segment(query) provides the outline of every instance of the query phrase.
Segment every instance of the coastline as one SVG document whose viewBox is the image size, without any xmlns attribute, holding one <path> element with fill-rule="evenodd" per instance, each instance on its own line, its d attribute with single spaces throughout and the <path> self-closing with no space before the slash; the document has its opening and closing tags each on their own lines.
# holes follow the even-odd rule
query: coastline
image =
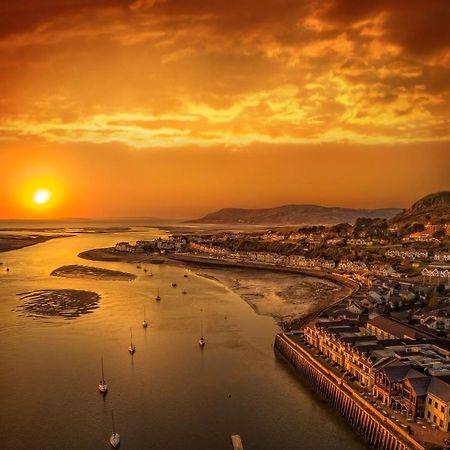
<svg viewBox="0 0 450 450">
<path fill-rule="evenodd" d="M 358 291 L 359 285 L 344 278 L 323 271 L 291 268 L 258 263 L 226 261 L 189 255 L 172 255 L 164 257 L 151 255 L 118 252 L 111 248 L 89 250 L 78 254 L 80 258 L 99 261 L 118 261 L 130 263 L 168 264 L 191 268 L 198 275 L 219 283 L 238 295 L 258 314 L 273 317 L 283 331 L 288 331 L 301 328 L 321 312 L 341 302 Z"/>
<path fill-rule="evenodd" d="M 62 235 L 45 236 L 43 235 L 4 235 L 0 234 L 0 253 L 9 251 L 18 250 L 30 246 L 38 244 L 43 243 L 52 239 L 69 237 L 71 236 L 66 234 Z"/>
<path fill-rule="evenodd" d="M 265 315 L 273 317 L 282 330 L 287 331 L 298 328 L 306 321 L 319 312 L 349 295 L 351 289 L 342 287 L 331 281 L 301 274 L 284 273 L 258 269 L 244 268 L 202 268 L 202 271 L 195 271 L 196 275 L 218 282 L 239 296 L 259 315 Z"/>
</svg>

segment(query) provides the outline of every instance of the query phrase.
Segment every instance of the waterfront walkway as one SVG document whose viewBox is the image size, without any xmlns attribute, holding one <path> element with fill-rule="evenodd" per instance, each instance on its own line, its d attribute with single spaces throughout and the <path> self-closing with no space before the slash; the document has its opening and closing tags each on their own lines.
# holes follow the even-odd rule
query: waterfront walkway
<svg viewBox="0 0 450 450">
<path fill-rule="evenodd" d="M 412 437 L 426 447 L 432 447 L 445 448 L 446 439 L 450 439 L 450 434 L 435 428 L 424 419 L 416 422 L 408 418 L 404 415 L 383 404 L 380 400 L 373 396 L 355 380 L 352 380 L 345 371 L 341 367 L 333 365 L 325 356 L 320 354 L 319 350 L 309 345 L 303 338 L 303 334 L 292 334 L 287 337 L 305 352 L 306 352 L 328 371 L 333 373 L 343 381 L 361 400 L 371 405 L 385 417 L 406 431 L 409 429 Z"/>
</svg>

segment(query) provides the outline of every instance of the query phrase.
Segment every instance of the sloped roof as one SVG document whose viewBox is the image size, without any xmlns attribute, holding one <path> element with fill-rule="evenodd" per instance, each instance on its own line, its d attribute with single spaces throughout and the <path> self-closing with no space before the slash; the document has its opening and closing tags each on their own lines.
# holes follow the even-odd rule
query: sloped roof
<svg viewBox="0 0 450 450">
<path fill-rule="evenodd" d="M 391 318 L 381 315 L 369 320 L 368 323 L 398 338 L 402 338 L 406 337 L 414 339 L 419 337 L 423 338 L 427 338 L 434 337 L 434 335 L 430 333 L 420 331 L 413 327 L 395 320 Z"/>
<path fill-rule="evenodd" d="M 418 396 L 423 396 L 427 394 L 429 383 L 430 385 L 431 379 L 433 377 L 425 376 L 422 378 L 417 378 L 409 379 L 408 381 L 415 392 L 417 397 Z"/>
<path fill-rule="evenodd" d="M 441 377 L 433 376 L 428 387 L 428 392 L 438 398 L 446 402 L 450 402 L 450 376 Z"/>
</svg>

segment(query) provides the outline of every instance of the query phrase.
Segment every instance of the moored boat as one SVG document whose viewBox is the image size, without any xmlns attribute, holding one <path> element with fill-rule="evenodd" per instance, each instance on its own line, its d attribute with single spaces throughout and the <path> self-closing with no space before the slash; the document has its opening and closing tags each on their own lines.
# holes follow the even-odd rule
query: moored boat
<svg viewBox="0 0 450 450">
<path fill-rule="evenodd" d="M 148 322 L 146 320 L 145 309 L 145 305 L 144 307 L 144 317 L 142 323 L 143 328 L 147 328 L 148 326 Z"/>
<path fill-rule="evenodd" d="M 112 409 L 112 424 L 113 428 L 112 433 L 109 440 L 110 444 L 112 448 L 118 448 L 120 444 L 120 436 L 115 430 L 115 428 L 114 413 Z"/>
<path fill-rule="evenodd" d="M 108 391 L 108 385 L 105 380 L 104 371 L 103 358 L 102 356 L 101 361 L 102 377 L 100 382 L 99 383 L 98 387 L 99 391 L 103 394 L 106 394 Z"/>
<path fill-rule="evenodd" d="M 130 327 L 130 346 L 128 348 L 129 353 L 133 355 L 135 353 L 136 349 L 136 348 L 133 343 L 132 340 L 132 330 Z"/>
</svg>

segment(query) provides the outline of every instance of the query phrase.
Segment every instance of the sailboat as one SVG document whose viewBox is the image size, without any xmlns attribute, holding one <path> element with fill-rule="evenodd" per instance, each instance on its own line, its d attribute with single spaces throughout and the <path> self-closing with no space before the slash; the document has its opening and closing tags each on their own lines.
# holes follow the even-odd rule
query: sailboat
<svg viewBox="0 0 450 450">
<path fill-rule="evenodd" d="M 205 346 L 206 342 L 206 340 L 203 335 L 203 317 L 202 315 L 201 328 L 201 336 L 199 340 L 198 339 L 198 343 L 201 349 L 202 348 Z"/>
<path fill-rule="evenodd" d="M 144 308 L 144 318 L 142 322 L 142 324 L 143 328 L 147 328 L 148 326 L 148 322 L 146 321 L 145 310 L 145 305 Z"/>
<path fill-rule="evenodd" d="M 160 301 L 161 299 L 159 292 L 159 290 L 158 288 L 158 293 L 155 299 L 156 301 Z"/>
<path fill-rule="evenodd" d="M 106 394 L 108 390 L 108 386 L 105 380 L 104 373 L 103 356 L 101 359 L 102 377 L 100 382 L 99 383 L 98 387 L 99 391 L 103 394 Z"/>
<path fill-rule="evenodd" d="M 115 428 L 114 413 L 112 409 L 112 426 L 113 430 L 109 441 L 112 448 L 118 448 L 120 444 L 120 436 L 115 430 Z"/>
<path fill-rule="evenodd" d="M 136 349 L 137 348 L 133 345 L 132 338 L 132 330 L 130 327 L 130 346 L 128 347 L 128 351 L 133 355 Z"/>
</svg>

